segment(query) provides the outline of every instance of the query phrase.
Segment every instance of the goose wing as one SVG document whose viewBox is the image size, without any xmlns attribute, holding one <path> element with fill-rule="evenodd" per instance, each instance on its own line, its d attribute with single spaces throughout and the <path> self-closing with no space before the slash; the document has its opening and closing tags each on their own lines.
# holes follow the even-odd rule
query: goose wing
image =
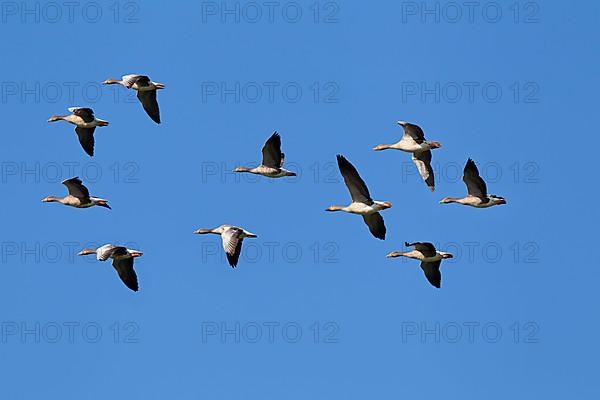
<svg viewBox="0 0 600 400">
<path fill-rule="evenodd" d="M 80 143 L 84 151 L 90 156 L 94 156 L 94 149 L 95 141 L 93 135 L 95 131 L 95 127 L 89 128 L 75 127 L 75 131 L 77 134 Z"/>
<path fill-rule="evenodd" d="M 424 142 L 425 138 L 423 130 L 417 125 L 406 122 L 399 121 L 399 124 L 403 127 L 404 131 L 404 136 L 413 140 L 417 143 L 420 144 Z"/>
<path fill-rule="evenodd" d="M 431 164 L 432 155 L 430 150 L 419 152 L 412 154 L 412 159 L 418 170 L 422 178 L 432 192 L 435 190 L 435 182 L 434 173 Z"/>
<path fill-rule="evenodd" d="M 346 185 L 349 190 L 353 202 L 358 202 L 370 205 L 374 203 L 371 197 L 367 186 L 360 176 L 355 167 L 342 155 L 337 155 L 338 166 L 343 177 Z"/>
<path fill-rule="evenodd" d="M 94 112 L 91 108 L 83 107 L 71 107 L 73 108 L 69 108 L 69 111 L 83 119 L 84 122 L 89 123 L 93 122 L 95 118 L 94 113 Z"/>
<path fill-rule="evenodd" d="M 432 243 L 426 242 L 418 242 L 410 243 L 406 242 L 405 245 L 407 247 L 414 246 L 416 250 L 420 252 L 426 257 L 433 257 L 436 255 L 436 251 L 435 247 Z"/>
<path fill-rule="evenodd" d="M 487 197 L 487 189 L 485 181 L 480 177 L 478 169 L 474 161 L 469 158 L 466 164 L 464 169 L 463 182 L 466 184 L 468 193 L 469 195 L 484 199 Z"/>
<path fill-rule="evenodd" d="M 128 87 L 126 88 L 130 88 L 136 83 L 138 83 L 138 81 L 143 82 L 145 78 L 149 83 L 150 79 L 146 76 L 144 75 L 134 74 L 129 74 L 131 75 L 127 75 L 123 76 L 121 80 L 124 86 Z"/>
<path fill-rule="evenodd" d="M 242 245 L 243 239 L 243 230 L 233 227 L 228 229 L 221 234 L 222 242 L 228 261 L 231 267 L 236 268 L 241 252 Z"/>
<path fill-rule="evenodd" d="M 89 200 L 90 197 L 88 189 L 84 186 L 82 182 L 78 177 L 76 177 L 63 181 L 62 184 L 66 186 L 68 190 L 69 195 L 76 197 L 83 200 Z"/>
<path fill-rule="evenodd" d="M 134 258 L 129 256 L 130 257 L 119 257 L 113 258 L 112 264 L 119 276 L 123 283 L 130 289 L 137 292 L 139 290 L 138 279 L 135 271 L 133 267 L 134 265 Z M 127 253 L 126 248 L 125 251 Z"/>
<path fill-rule="evenodd" d="M 424 272 L 425 276 L 431 285 L 437 288 L 441 288 L 441 274 L 440 270 L 441 260 L 434 262 L 422 262 L 420 266 Z"/>
<path fill-rule="evenodd" d="M 279 169 L 282 165 L 283 159 L 283 155 L 281 151 L 281 139 L 280 135 L 275 131 L 270 138 L 266 142 L 262 149 L 262 165 L 272 168 Z"/>
<path fill-rule="evenodd" d="M 161 124 L 159 106 L 157 100 L 157 90 L 149 90 L 143 91 L 137 90 L 137 97 L 141 103 L 144 109 L 148 115 L 152 120 L 158 124 Z"/>
<path fill-rule="evenodd" d="M 105 261 L 110 258 L 114 255 L 123 255 L 127 254 L 127 248 L 119 246 L 115 246 L 111 244 L 106 244 L 97 249 L 96 253 L 98 261 Z"/>
<path fill-rule="evenodd" d="M 374 214 L 364 215 L 363 218 L 373 236 L 381 240 L 385 240 L 386 228 L 382 216 L 378 213 L 372 213 Z"/>
</svg>

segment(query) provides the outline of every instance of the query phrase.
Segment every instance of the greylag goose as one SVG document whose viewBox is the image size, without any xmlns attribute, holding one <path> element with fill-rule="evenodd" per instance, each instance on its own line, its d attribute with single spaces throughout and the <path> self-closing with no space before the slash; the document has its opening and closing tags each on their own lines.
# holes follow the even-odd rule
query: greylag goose
<svg viewBox="0 0 600 400">
<path fill-rule="evenodd" d="M 256 174 L 272 178 L 279 178 L 289 176 L 296 176 L 296 173 L 287 170 L 283 168 L 285 156 L 281 149 L 281 136 L 276 132 L 274 132 L 271 137 L 267 140 L 262 149 L 262 164 L 259 166 L 254 168 L 240 167 L 235 168 L 233 172 L 244 172 Z"/>
<path fill-rule="evenodd" d="M 228 262 L 231 267 L 236 268 L 238 263 L 239 257 L 241 253 L 242 243 L 244 238 L 256 238 L 257 235 L 235 226 L 229 225 L 222 225 L 213 229 L 199 229 L 193 232 L 195 234 L 219 234 L 222 240 L 222 244 L 226 254 Z"/>
<path fill-rule="evenodd" d="M 395 149 L 411 153 L 412 159 L 418 170 L 422 178 L 432 192 L 435 190 L 435 184 L 434 173 L 431 164 L 432 155 L 431 149 L 441 148 L 441 143 L 434 141 L 426 141 L 423 130 L 417 125 L 402 121 L 397 122 L 404 130 L 404 134 L 400 141 L 394 144 L 380 144 L 372 149 L 378 151 L 389 149 Z"/>
<path fill-rule="evenodd" d="M 337 155 L 337 162 L 345 183 L 351 195 L 352 203 L 347 206 L 330 206 L 325 210 L 330 212 L 337 211 L 342 211 L 355 214 L 362 215 L 365 222 L 373 236 L 381 240 L 385 240 L 386 229 L 383 218 L 378 212 L 393 207 L 390 202 L 375 201 L 371 198 L 368 188 L 353 165 L 347 159 L 341 155 Z"/>
<path fill-rule="evenodd" d="M 134 263 L 134 258 L 142 256 L 144 254 L 139 251 L 120 246 L 115 246 L 111 244 L 107 244 L 95 249 L 84 249 L 78 254 L 81 256 L 95 254 L 98 261 L 105 261 L 110 258 L 113 260 L 112 264 L 124 284 L 130 289 L 137 292 L 139 289 L 137 276 L 133 267 Z"/>
<path fill-rule="evenodd" d="M 63 120 L 75 125 L 76 125 L 75 132 L 77 133 L 81 146 L 88 155 L 93 156 L 94 154 L 94 145 L 95 143 L 93 134 L 97 126 L 109 126 L 109 122 L 96 118 L 92 109 L 84 107 L 72 107 L 68 109 L 72 114 L 67 116 L 53 116 L 47 120 L 49 122 L 53 122 Z"/>
<path fill-rule="evenodd" d="M 420 242 L 410 243 L 406 242 L 405 247 L 415 246 L 414 250 L 407 252 L 392 252 L 387 255 L 387 257 L 406 257 L 422 261 L 420 265 L 426 277 L 430 284 L 437 288 L 441 288 L 441 277 L 440 266 L 443 259 L 453 258 L 452 254 L 445 252 L 437 251 L 432 243 L 424 242 Z"/>
<path fill-rule="evenodd" d="M 121 80 L 109 79 L 102 82 L 102 84 L 118 84 L 130 89 L 136 90 L 138 99 L 146 112 L 151 119 L 158 124 L 161 124 L 159 106 L 157 100 L 157 90 L 166 88 L 164 84 L 151 81 L 149 77 L 144 75 L 131 74 L 123 76 Z"/>
<path fill-rule="evenodd" d="M 502 197 L 491 194 L 487 194 L 487 187 L 485 181 L 480 177 L 478 169 L 474 161 L 469 158 L 464 168 L 463 181 L 466 184 L 468 195 L 462 198 L 456 198 L 446 197 L 439 202 L 443 204 L 452 203 L 457 203 L 477 208 L 486 208 L 498 205 L 506 204 L 506 200 Z"/>
<path fill-rule="evenodd" d="M 75 178 L 68 179 L 62 182 L 68 189 L 68 195 L 62 198 L 53 196 L 49 196 L 43 199 L 42 202 L 58 202 L 65 205 L 77 208 L 88 208 L 94 206 L 99 206 L 111 209 L 111 208 L 108 204 L 108 200 L 90 196 L 89 192 L 87 188 L 78 177 L 73 177 Z"/>
</svg>

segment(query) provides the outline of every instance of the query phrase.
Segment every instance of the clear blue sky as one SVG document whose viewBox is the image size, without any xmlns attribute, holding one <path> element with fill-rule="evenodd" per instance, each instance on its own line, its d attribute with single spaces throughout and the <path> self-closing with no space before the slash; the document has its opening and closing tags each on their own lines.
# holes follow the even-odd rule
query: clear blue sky
<svg viewBox="0 0 600 400">
<path fill-rule="evenodd" d="M 599 86 L 597 41 L 600 4 L 589 0 L 568 4 L 556 1 L 482 3 L 473 10 L 428 1 L 429 15 L 420 2 L 337 3 L 315 2 L 281 3 L 274 8 L 238 5 L 240 13 L 222 15 L 222 2 L 185 2 L 174 6 L 157 1 L 116 4 L 110 1 L 54 9 L 32 2 L 2 3 L 0 64 L 2 136 L 0 312 L 0 396 L 4 399 L 107 399 L 195 399 L 532 398 L 597 398 L 598 264 L 593 255 L 597 230 L 586 221 L 597 221 L 594 149 Z M 328 205 L 348 203 L 349 195 L 332 163 L 341 152 L 358 168 L 375 198 L 394 203 L 383 214 L 388 230 L 387 241 L 373 239 L 358 216 L 323 212 Z M 377 143 L 392 143 L 401 136 L 398 119 L 419 123 L 428 137 L 444 145 L 433 153 L 438 185 L 433 195 L 418 177 L 407 153 L 371 151 Z M 122 285 L 110 265 L 74 256 L 86 243 L 132 243 L 145 253 L 136 263 L 141 292 L 133 293 Z M 259 163 L 262 144 L 274 130 L 280 131 L 289 168 L 302 172 L 295 180 L 240 179 L 227 172 L 237 165 Z M 455 174 L 470 156 L 484 169 L 490 192 L 506 197 L 509 205 L 482 210 L 438 203 L 444 196 L 463 196 L 466 188 Z M 442 266 L 442 290 L 426 283 L 417 262 L 385 259 L 388 252 L 403 249 L 404 241 L 431 241 L 457 256 Z M 159 95 L 163 124 L 157 127 L 123 88 L 98 86 L 103 79 L 141 72 L 168 86 Z M 52 115 L 65 113 L 67 107 L 89 105 L 111 125 L 96 131 L 96 156 L 90 160 L 79 147 L 71 124 L 45 122 Z M 65 193 L 60 181 L 75 175 L 82 177 L 92 193 L 107 198 L 114 209 L 78 210 L 39 201 L 46 196 Z M 219 237 L 192 235 L 195 229 L 235 223 L 259 235 L 247 241 L 237 270 L 231 270 L 221 254 Z M 235 13 L 236 2 L 224 3 Z"/>
</svg>

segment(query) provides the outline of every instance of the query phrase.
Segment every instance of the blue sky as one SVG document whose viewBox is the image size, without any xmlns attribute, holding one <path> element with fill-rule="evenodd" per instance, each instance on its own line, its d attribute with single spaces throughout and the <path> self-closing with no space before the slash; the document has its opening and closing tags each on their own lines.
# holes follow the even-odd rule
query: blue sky
<svg viewBox="0 0 600 400">
<path fill-rule="evenodd" d="M 262 3 L 186 2 L 174 7 L 157 1 L 80 3 L 71 10 L 32 2 L 2 3 L 1 115 L 2 119 L 1 174 L 0 369 L 2 398 L 102 399 L 111 396 L 148 399 L 371 398 L 596 398 L 600 393 L 593 380 L 598 356 L 595 282 L 599 274 L 594 261 L 580 262 L 593 248 L 594 182 L 585 172 L 597 169 L 590 151 L 599 144 L 593 133 L 599 85 L 597 42 L 600 5 L 595 2 L 483 2 L 473 10 L 452 3 L 383 1 L 373 5 L 345 2 L 280 2 L 271 10 Z M 394 207 L 383 212 L 388 231 L 386 242 L 373 239 L 358 216 L 324 213 L 325 207 L 350 201 L 334 163 L 339 152 L 355 164 L 376 199 L 391 201 Z M 394 143 L 401 135 L 398 118 L 420 124 L 428 138 L 444 144 L 432 154 L 438 181 L 433 195 L 417 176 L 407 153 L 371 151 L 377 143 Z M 109 265 L 74 256 L 85 244 L 129 243 L 145 253 L 136 263 L 141 292 L 129 292 Z M 477 162 L 491 192 L 506 197 L 509 205 L 485 210 L 438 204 L 440 198 L 465 194 L 459 172 L 469 156 Z M 274 182 L 232 175 L 234 166 L 259 163 L 261 146 L 274 130 L 281 132 L 287 164 L 301 176 Z M 387 252 L 403 249 L 404 241 L 431 241 L 456 256 L 442 264 L 442 290 L 429 286 L 416 262 L 385 259 Z M 100 87 L 99 81 L 129 73 L 145 73 L 168 88 L 158 94 L 163 124 L 157 127 L 124 88 Z M 81 151 L 71 125 L 45 121 L 72 106 L 91 106 L 110 126 L 96 130 L 96 155 L 92 160 Z M 63 195 L 62 179 L 80 175 L 93 194 L 109 199 L 113 209 L 78 210 L 39 201 L 47 195 Z M 237 224 L 259 235 L 246 241 L 238 268 L 232 271 L 222 255 L 218 236 L 193 236 L 192 231 L 224 223 Z"/>
</svg>

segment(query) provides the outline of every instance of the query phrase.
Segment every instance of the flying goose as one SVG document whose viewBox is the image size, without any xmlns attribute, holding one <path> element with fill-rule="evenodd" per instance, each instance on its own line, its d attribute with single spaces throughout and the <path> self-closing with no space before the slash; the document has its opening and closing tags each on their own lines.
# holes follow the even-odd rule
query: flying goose
<svg viewBox="0 0 600 400">
<path fill-rule="evenodd" d="M 53 116 L 47 120 L 49 122 L 53 122 L 61 120 L 64 120 L 72 124 L 76 125 L 75 132 L 77 133 L 81 146 L 88 155 L 93 156 L 94 154 L 94 138 L 93 134 L 97 126 L 109 126 L 109 122 L 94 117 L 94 112 L 91 108 L 81 107 L 72 107 L 68 109 L 72 114 L 67 116 Z"/>
<path fill-rule="evenodd" d="M 95 197 L 91 197 L 87 188 L 78 177 L 73 177 L 75 178 L 68 179 L 62 182 L 68 189 L 68 195 L 62 198 L 53 196 L 49 196 L 43 199 L 42 202 L 58 202 L 71 207 L 80 208 L 88 208 L 94 206 L 99 206 L 111 209 L 111 208 L 108 204 L 108 200 Z"/>
<path fill-rule="evenodd" d="M 157 100 L 157 90 L 166 88 L 164 84 L 151 81 L 149 77 L 144 75 L 131 74 L 123 76 L 121 80 L 109 79 L 102 82 L 102 84 L 110 85 L 111 84 L 118 84 L 137 91 L 137 96 L 143 107 L 152 120 L 158 124 L 161 124 L 159 106 Z"/>
<path fill-rule="evenodd" d="M 341 155 L 337 155 L 337 162 L 345 183 L 351 195 L 352 203 L 346 207 L 338 206 L 331 206 L 325 211 L 342 211 L 350 213 L 362 215 L 365 222 L 369 228 L 370 232 L 377 238 L 383 240 L 385 239 L 386 229 L 383 218 L 379 213 L 379 211 L 392 207 L 392 203 L 372 200 L 366 185 L 355 168 L 346 158 Z"/>
<path fill-rule="evenodd" d="M 386 256 L 391 258 L 400 257 L 405 257 L 420 260 L 421 262 L 421 267 L 426 277 L 430 284 L 437 288 L 441 288 L 441 276 L 440 267 L 442 259 L 453 258 L 452 254 L 445 252 L 437 251 L 432 243 L 424 242 L 419 242 L 411 243 L 405 242 L 406 247 L 414 246 L 416 249 L 408 252 L 391 252 Z"/>
<path fill-rule="evenodd" d="M 106 244 L 96 249 L 83 249 L 78 255 L 82 256 L 92 254 L 96 254 L 97 261 L 105 261 L 110 258 L 113 260 L 112 264 L 124 284 L 130 289 L 137 292 L 139 289 L 137 276 L 133 267 L 134 263 L 134 258 L 142 256 L 144 254 L 139 251 L 120 246 L 115 246 L 111 244 Z"/>
<path fill-rule="evenodd" d="M 281 136 L 276 132 L 274 132 L 271 137 L 267 140 L 262 149 L 262 164 L 259 166 L 254 168 L 240 167 L 235 168 L 233 172 L 244 172 L 256 174 L 272 178 L 279 178 L 289 176 L 296 176 L 296 173 L 287 170 L 283 168 L 285 155 L 281 151 Z"/>
<path fill-rule="evenodd" d="M 402 121 L 397 122 L 404 130 L 404 134 L 400 141 L 394 144 L 380 144 L 372 149 L 378 151 L 389 149 L 395 149 L 407 152 L 412 153 L 412 159 L 416 166 L 422 178 L 432 192 L 435 190 L 435 184 L 434 173 L 430 163 L 432 158 L 431 149 L 441 148 L 441 143 L 434 141 L 426 141 L 423 130 L 417 125 Z"/>
<path fill-rule="evenodd" d="M 487 187 L 485 181 L 480 177 L 478 169 L 474 161 L 469 158 L 464 168 L 463 181 L 467 185 L 468 196 L 461 198 L 456 198 L 446 197 L 439 202 L 443 204 L 452 203 L 457 203 L 470 206 L 477 208 L 486 208 L 498 205 L 506 204 L 506 200 L 502 197 L 491 194 L 487 194 Z"/>
<path fill-rule="evenodd" d="M 222 225 L 213 229 L 199 229 L 193 232 L 195 234 L 209 234 L 209 233 L 221 235 L 222 244 L 226 254 L 228 262 L 231 267 L 236 268 L 238 263 L 239 257 L 241 253 L 242 243 L 244 238 L 256 238 L 257 235 L 235 226 L 229 225 Z"/>
</svg>

